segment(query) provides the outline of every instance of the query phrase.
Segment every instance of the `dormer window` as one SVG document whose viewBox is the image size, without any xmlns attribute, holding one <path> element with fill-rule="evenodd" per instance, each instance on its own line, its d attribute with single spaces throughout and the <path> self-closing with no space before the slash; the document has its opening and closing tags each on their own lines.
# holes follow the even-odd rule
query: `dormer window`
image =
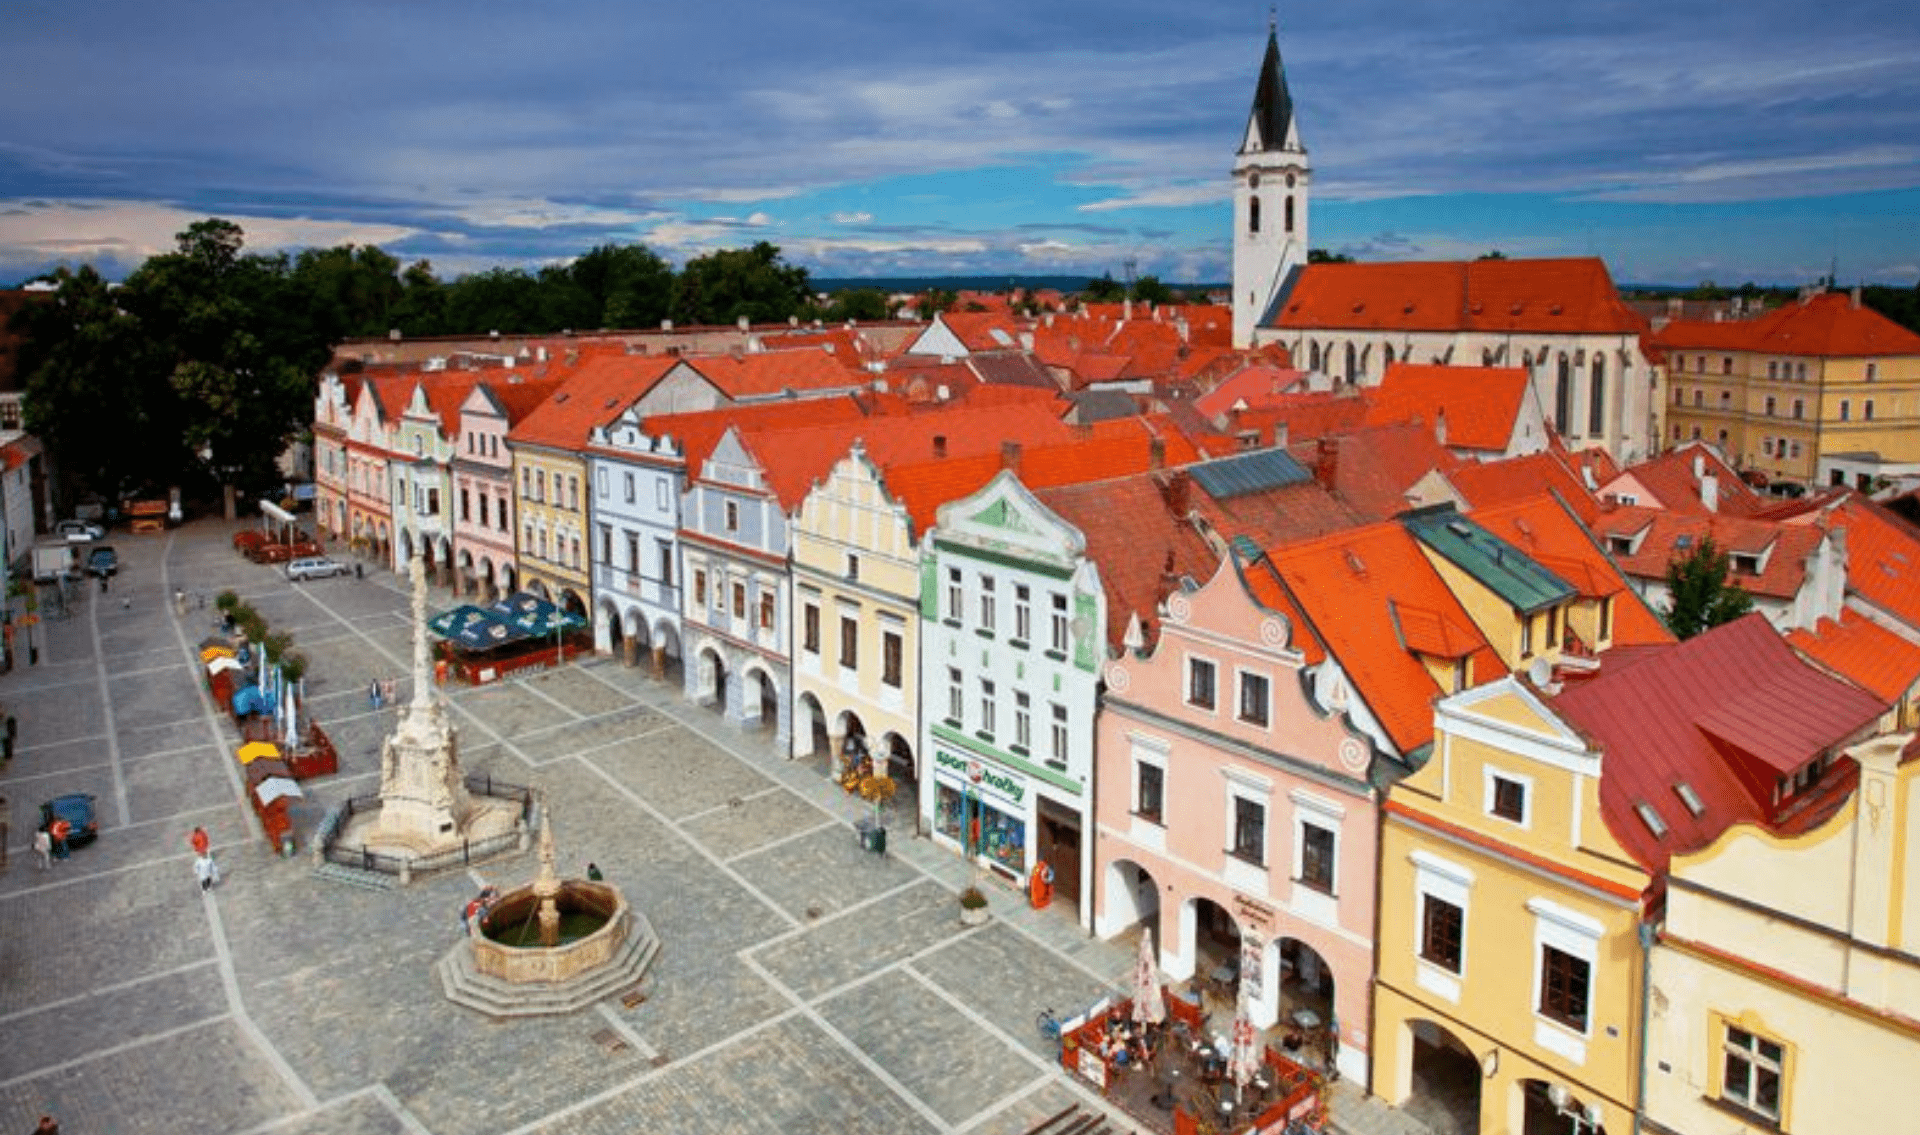
<svg viewBox="0 0 1920 1135">
<path fill-rule="evenodd" d="M 1776 782 L 1774 803 L 1777 805 L 1800 796 L 1818 784 L 1822 776 L 1831 764 L 1831 757 L 1825 753 L 1801 766 L 1790 775 L 1779 777 Z"/>
<path fill-rule="evenodd" d="M 1631 536 L 1609 535 L 1607 539 L 1607 548 L 1610 553 L 1625 555 L 1630 555 L 1633 550 L 1633 542 Z"/>
<path fill-rule="evenodd" d="M 1761 570 L 1761 561 L 1758 555 L 1746 553 L 1732 553 L 1730 557 L 1733 572 L 1752 575 L 1758 575 Z"/>
</svg>

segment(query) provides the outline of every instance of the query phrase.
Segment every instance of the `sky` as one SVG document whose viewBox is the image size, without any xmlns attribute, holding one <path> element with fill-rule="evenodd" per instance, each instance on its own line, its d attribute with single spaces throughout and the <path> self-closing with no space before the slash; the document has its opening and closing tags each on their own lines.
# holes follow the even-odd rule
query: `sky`
<svg viewBox="0 0 1920 1135">
<path fill-rule="evenodd" d="M 1143 0 L 836 0 L 775 4 L 674 0 L 312 0 L 300 5 L 254 0 L 7 0 L 0 54 L 0 285 L 84 261 L 117 278 L 207 215 L 238 221 L 253 251 L 368 242 L 450 277 L 491 267 L 557 264 L 604 242 L 643 243 L 673 262 L 766 240 L 818 276 L 1150 273 L 1172 283 L 1230 279 L 1230 168 L 1249 111 L 1272 12 L 1313 176 L 1310 243 L 1365 260 L 1600 255 L 1620 283 L 1879 282 L 1913 286 L 1920 274 L 1920 10 L 1908 0 L 1860 0 L 1828 8 L 1798 0 L 1350 1 L 1340 4 Z"/>
</svg>

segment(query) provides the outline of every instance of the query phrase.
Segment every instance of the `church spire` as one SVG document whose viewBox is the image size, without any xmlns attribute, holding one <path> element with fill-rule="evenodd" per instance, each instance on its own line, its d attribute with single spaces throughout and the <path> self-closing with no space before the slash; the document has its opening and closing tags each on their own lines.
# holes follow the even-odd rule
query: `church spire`
<svg viewBox="0 0 1920 1135">
<path fill-rule="evenodd" d="M 1277 20 L 1270 8 L 1269 36 L 1253 102 L 1242 153 L 1300 148 L 1294 134 L 1293 102 L 1287 84 L 1277 39 Z"/>
</svg>

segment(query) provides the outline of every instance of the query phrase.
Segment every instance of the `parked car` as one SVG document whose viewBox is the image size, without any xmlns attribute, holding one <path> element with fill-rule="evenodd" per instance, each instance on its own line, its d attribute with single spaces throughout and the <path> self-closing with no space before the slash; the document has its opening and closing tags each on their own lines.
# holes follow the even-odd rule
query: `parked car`
<svg viewBox="0 0 1920 1135">
<path fill-rule="evenodd" d="M 118 562 L 116 553 L 113 547 L 106 545 L 97 545 L 87 555 L 87 570 L 89 574 L 104 578 L 117 574 Z"/>
<path fill-rule="evenodd" d="M 311 556 L 290 560 L 285 569 L 288 579 L 295 581 L 316 579 L 350 574 L 351 570 L 348 565 L 324 556 Z"/>
<path fill-rule="evenodd" d="M 67 838 L 69 848 L 79 848 L 92 843 L 98 835 L 94 795 L 76 793 L 63 795 L 42 803 L 40 829 L 49 831 L 56 818 L 63 819 L 70 825 L 71 831 Z"/>
<path fill-rule="evenodd" d="M 70 543 L 81 543 L 94 541 L 104 537 L 104 530 L 99 524 L 81 519 L 61 520 L 55 527 L 55 533 Z"/>
</svg>

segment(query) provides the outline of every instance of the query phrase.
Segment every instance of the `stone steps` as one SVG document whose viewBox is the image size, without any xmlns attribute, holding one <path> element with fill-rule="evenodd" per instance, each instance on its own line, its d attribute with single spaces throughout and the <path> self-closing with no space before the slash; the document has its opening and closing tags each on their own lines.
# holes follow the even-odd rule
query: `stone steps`
<svg viewBox="0 0 1920 1135">
<path fill-rule="evenodd" d="M 399 885 L 397 877 L 327 861 L 323 861 L 311 867 L 311 874 L 318 878 L 378 891 L 392 891 Z"/>
<path fill-rule="evenodd" d="M 463 940 L 436 962 L 434 967 L 448 1000 L 494 1018 L 505 1018 L 568 1014 L 574 1012 L 639 983 L 662 945 L 645 917 L 633 912 L 627 939 L 605 967 L 564 982 L 516 984 L 476 971 L 470 947 Z"/>
</svg>

